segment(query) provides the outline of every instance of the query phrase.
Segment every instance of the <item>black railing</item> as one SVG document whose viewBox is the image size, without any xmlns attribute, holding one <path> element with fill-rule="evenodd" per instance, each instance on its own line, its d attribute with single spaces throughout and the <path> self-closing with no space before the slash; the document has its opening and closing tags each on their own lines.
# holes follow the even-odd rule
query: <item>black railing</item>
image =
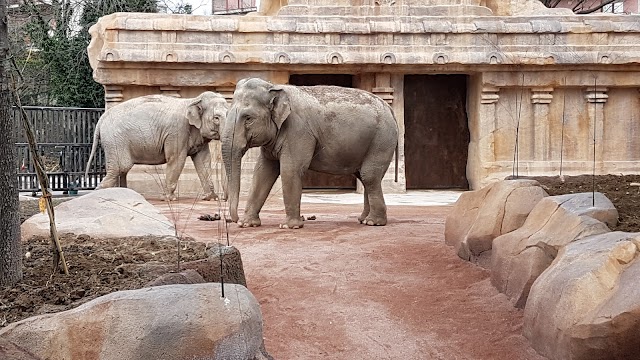
<svg viewBox="0 0 640 360">
<path fill-rule="evenodd" d="M 104 154 L 99 145 L 89 170 L 88 177 L 84 176 L 85 169 L 91 149 L 95 126 L 104 110 L 100 109 L 62 108 L 44 107 L 24 107 L 35 133 L 38 153 L 42 157 L 49 180 L 49 186 L 51 190 L 65 192 L 91 189 L 95 188 L 106 174 Z M 13 112 L 16 126 L 18 174 L 18 191 L 35 193 L 41 191 L 28 145 L 25 139 L 22 124 L 18 116 L 18 111 L 14 107 Z"/>
</svg>

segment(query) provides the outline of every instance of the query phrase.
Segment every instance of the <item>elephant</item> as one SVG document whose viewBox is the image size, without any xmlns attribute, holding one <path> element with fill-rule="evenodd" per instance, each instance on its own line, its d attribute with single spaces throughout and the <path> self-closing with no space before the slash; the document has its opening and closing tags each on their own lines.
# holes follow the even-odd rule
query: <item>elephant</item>
<svg viewBox="0 0 640 360">
<path fill-rule="evenodd" d="M 125 101 L 106 110 L 99 120 L 95 129 L 92 148 L 85 172 L 86 178 L 99 141 L 104 149 L 106 160 L 106 175 L 96 189 L 107 188 L 116 186 L 127 187 L 126 176 L 134 164 L 157 165 L 166 164 L 164 194 L 166 200 L 176 200 L 175 190 L 179 176 L 184 167 L 187 155 L 191 157 L 204 190 L 204 200 L 218 200 L 211 179 L 211 156 L 209 146 L 210 140 L 220 140 L 220 126 L 224 124 L 228 105 L 225 98 L 218 93 L 207 91 L 194 98 L 179 98 L 162 95 L 148 95 Z"/>
<path fill-rule="evenodd" d="M 237 84 L 221 137 L 223 159 L 228 181 L 230 221 L 236 222 L 242 227 L 261 226 L 259 213 L 277 178 L 281 176 L 286 219 L 279 228 L 295 229 L 304 227 L 300 212 L 303 175 L 307 169 L 333 174 L 354 174 L 364 185 L 364 209 L 358 220 L 365 225 L 387 225 L 387 216 L 381 181 L 389 166 L 398 142 L 398 126 L 391 107 L 382 99 L 364 90 L 332 86 L 309 86 L 275 85 L 259 78 L 241 79 Z M 260 153 L 255 165 L 251 187 L 247 201 L 243 219 L 239 220 L 237 212 L 240 188 L 241 158 L 251 147 L 260 147 Z"/>
</svg>

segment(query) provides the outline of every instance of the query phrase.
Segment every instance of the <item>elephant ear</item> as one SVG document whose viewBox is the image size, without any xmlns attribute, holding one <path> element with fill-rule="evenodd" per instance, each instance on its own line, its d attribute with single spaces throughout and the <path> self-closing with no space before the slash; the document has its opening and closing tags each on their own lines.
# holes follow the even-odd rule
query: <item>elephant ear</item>
<svg viewBox="0 0 640 360">
<path fill-rule="evenodd" d="M 282 125 L 287 118 L 291 113 L 291 109 L 290 105 L 289 98 L 283 87 L 279 86 L 273 86 L 269 91 L 272 96 L 271 98 L 270 105 L 272 121 L 276 124 L 277 128 L 280 129 Z"/>
<path fill-rule="evenodd" d="M 187 114 L 186 116 L 188 120 L 189 124 L 199 129 L 201 128 L 202 124 L 202 117 L 203 111 L 201 101 L 202 103 L 202 96 L 199 96 L 190 102 L 187 107 Z"/>
</svg>

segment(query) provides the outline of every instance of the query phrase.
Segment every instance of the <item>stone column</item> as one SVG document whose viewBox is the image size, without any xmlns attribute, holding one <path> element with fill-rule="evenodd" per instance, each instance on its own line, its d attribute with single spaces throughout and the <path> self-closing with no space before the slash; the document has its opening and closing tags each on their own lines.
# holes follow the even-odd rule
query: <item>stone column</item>
<svg viewBox="0 0 640 360">
<path fill-rule="evenodd" d="M 123 87 L 118 85 L 105 85 L 105 110 L 106 110 L 122 102 L 123 100 Z"/>
<path fill-rule="evenodd" d="M 589 117 L 591 126 L 590 127 L 590 142 L 593 144 L 595 137 L 595 161 L 599 164 L 598 167 L 602 168 L 603 162 L 603 156 L 604 146 L 603 142 L 604 138 L 604 106 L 608 98 L 607 87 L 588 87 L 586 90 L 586 95 Z"/>
<path fill-rule="evenodd" d="M 553 88 L 549 87 L 543 87 L 539 88 L 532 88 L 531 91 L 532 92 L 531 99 L 533 106 L 533 122 L 534 148 L 532 160 L 543 161 L 548 161 L 550 158 L 550 140 L 549 125 L 550 104 L 553 98 Z"/>
<path fill-rule="evenodd" d="M 180 87 L 164 86 L 165 87 L 160 87 L 161 94 L 164 95 L 179 98 L 181 97 L 180 93 Z"/>
<path fill-rule="evenodd" d="M 381 98 L 391 105 L 393 102 L 394 98 L 393 94 L 394 90 L 391 86 L 391 73 L 376 73 L 375 76 L 375 86 L 372 90 L 372 94 L 373 93 Z"/>
<path fill-rule="evenodd" d="M 406 186 L 403 174 L 402 174 L 404 167 L 404 158 L 403 149 L 404 143 L 400 137 L 397 146 L 393 156 L 392 161 L 382 181 L 383 190 L 392 192 L 405 191 Z M 394 87 L 392 86 L 391 73 L 375 73 L 374 87 L 370 91 L 381 98 L 393 108 L 394 108 Z M 358 192 L 363 192 L 364 189 L 359 181 L 357 187 Z M 396 117 L 397 121 L 401 121 L 397 115 Z M 400 131 L 400 124 L 397 125 Z M 399 132 L 399 137 L 402 136 Z"/>
<path fill-rule="evenodd" d="M 488 163 L 495 162 L 494 137 L 494 132 L 496 129 L 496 120 L 497 116 L 496 111 L 497 103 L 499 100 L 499 89 L 500 88 L 488 85 L 482 87 L 479 116 L 477 145 L 478 156 L 482 166 L 487 166 Z"/>
</svg>

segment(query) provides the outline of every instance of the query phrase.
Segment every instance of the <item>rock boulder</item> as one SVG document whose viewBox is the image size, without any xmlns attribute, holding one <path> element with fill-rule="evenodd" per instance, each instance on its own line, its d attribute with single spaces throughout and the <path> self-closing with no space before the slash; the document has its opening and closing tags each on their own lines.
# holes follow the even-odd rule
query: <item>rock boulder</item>
<svg viewBox="0 0 640 360">
<path fill-rule="evenodd" d="M 232 284 L 224 284 L 225 298 L 221 298 L 221 286 L 215 283 L 188 285 L 170 285 L 116 292 L 93 300 L 69 311 L 32 317 L 9 325 L 0 331 L 0 338 L 10 341 L 42 358 L 49 359 L 117 360 L 128 359 L 223 359 L 235 360 L 264 359 L 269 357 L 262 350 L 262 318 L 258 302 L 244 286 Z"/>
<path fill-rule="evenodd" d="M 640 241 L 640 233 L 609 232 L 575 241 L 560 249 L 557 258 L 550 267 L 539 276 L 532 286 L 524 312 L 524 334 L 539 353 L 553 360 L 638 359 L 640 348 Z"/>
<path fill-rule="evenodd" d="M 520 228 L 535 205 L 543 198 L 548 196 L 537 181 L 531 180 L 505 180 L 493 183 L 479 190 L 463 193 L 446 219 L 445 228 L 445 242 L 455 247 L 458 256 L 466 260 L 483 262 L 489 259 L 493 240 L 499 236 Z"/>
<path fill-rule="evenodd" d="M 524 307 L 531 286 L 538 276 L 551 264 L 560 248 L 572 242 L 591 235 L 609 232 L 609 228 L 604 224 L 616 225 L 618 216 L 617 211 L 611 202 L 602 193 L 595 193 L 595 207 L 592 206 L 593 198 L 593 193 L 581 193 L 547 197 L 541 200 L 530 213 L 522 227 L 510 233 L 497 237 L 493 242 L 493 248 L 491 258 L 491 280 L 494 286 L 501 292 L 506 294 L 516 307 Z"/>
<path fill-rule="evenodd" d="M 62 203 L 55 207 L 56 226 L 59 233 L 87 234 L 93 237 L 121 237 L 147 235 L 154 235 L 163 236 L 176 234 L 172 222 L 155 207 L 146 201 L 143 196 L 128 188 L 108 188 L 95 191 Z M 44 236 L 49 236 L 49 219 L 47 212 L 37 214 L 25 221 L 21 226 L 21 233 L 22 239 L 27 239 L 35 235 Z"/>
</svg>

